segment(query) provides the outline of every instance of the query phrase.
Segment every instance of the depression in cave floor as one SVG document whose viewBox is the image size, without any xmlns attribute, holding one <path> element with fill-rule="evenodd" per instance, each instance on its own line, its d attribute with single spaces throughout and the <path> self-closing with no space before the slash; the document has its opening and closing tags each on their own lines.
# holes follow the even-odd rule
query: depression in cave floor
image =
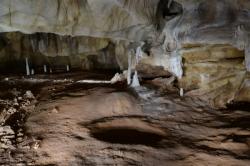
<svg viewBox="0 0 250 166">
<path fill-rule="evenodd" d="M 43 83 L 41 75 L 36 77 L 37 81 L 30 81 L 30 79 L 24 79 L 17 81 L 14 77 L 9 79 L 8 83 L 3 81 L 2 84 L 9 88 L 14 84 L 21 84 L 29 82 L 30 87 L 36 87 L 33 91 L 37 99 L 30 111 L 23 120 L 22 128 L 24 136 L 22 141 L 13 144 L 13 148 L 7 149 L 0 153 L 0 164 L 5 165 L 56 165 L 60 166 L 75 165 L 146 165 L 150 166 L 155 165 L 229 165 L 245 166 L 250 165 L 250 112 L 243 110 L 213 110 L 200 101 L 196 101 L 187 97 L 181 98 L 176 94 L 172 93 L 166 94 L 160 94 L 145 84 L 138 88 L 131 89 L 122 83 L 113 85 L 107 84 L 93 84 L 77 83 L 73 80 L 81 79 L 72 74 L 68 76 L 69 79 L 62 81 L 50 81 L 61 78 L 57 76 L 50 76 L 58 78 L 52 78 Z M 21 117 L 16 116 L 12 121 L 17 121 Z M 99 75 L 94 75 L 94 77 L 100 79 Z M 74 81 L 67 81 L 70 79 Z"/>
</svg>

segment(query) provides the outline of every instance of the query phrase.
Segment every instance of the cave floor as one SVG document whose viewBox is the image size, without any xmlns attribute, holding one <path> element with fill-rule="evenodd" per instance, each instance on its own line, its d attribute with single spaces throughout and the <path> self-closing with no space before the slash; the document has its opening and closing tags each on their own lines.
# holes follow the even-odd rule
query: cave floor
<svg viewBox="0 0 250 166">
<path fill-rule="evenodd" d="M 9 78 L 13 80 L 11 86 L 15 84 L 21 85 L 25 84 L 27 88 L 31 90 L 35 93 L 37 100 L 33 109 L 27 116 L 23 125 L 24 135 L 24 139 L 16 148 L 4 151 L 0 151 L 0 159 L 2 155 L 1 165 L 56 165 L 60 166 L 97 165 L 144 165 L 148 166 L 157 165 L 182 165 L 192 166 L 211 165 L 246 166 L 250 165 L 250 111 L 234 109 L 235 110 L 215 110 L 210 108 L 200 101 L 194 100 L 187 97 L 181 98 L 175 93 L 158 94 L 156 90 L 145 85 L 133 90 L 127 87 L 123 83 L 113 85 L 105 84 L 80 84 L 68 79 L 76 80 L 89 78 L 94 75 L 96 79 L 109 79 L 109 77 L 102 77 L 102 74 L 90 74 L 80 77 L 79 74 L 68 74 L 66 80 L 62 79 L 65 75 L 57 76 L 59 75 L 52 76 L 45 82 L 41 81 L 28 81 L 24 79 Z M 36 79 L 44 79 L 44 76 L 36 76 Z M 54 79 L 61 79 L 61 81 L 50 81 Z"/>
</svg>

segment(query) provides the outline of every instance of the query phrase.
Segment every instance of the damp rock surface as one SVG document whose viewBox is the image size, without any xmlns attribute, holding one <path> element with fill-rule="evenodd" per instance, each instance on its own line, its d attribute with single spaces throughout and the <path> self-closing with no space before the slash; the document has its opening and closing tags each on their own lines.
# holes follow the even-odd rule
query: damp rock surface
<svg viewBox="0 0 250 166">
<path fill-rule="evenodd" d="M 25 139 L 15 149 L 1 152 L 3 157 L 2 164 L 13 165 L 26 161 L 26 164 L 41 165 L 136 165 L 184 165 L 218 165 L 235 165 L 246 166 L 250 164 L 249 151 L 249 112 L 245 110 L 235 109 L 222 111 L 213 109 L 200 100 L 194 100 L 188 97 L 179 97 L 178 92 L 170 92 L 166 95 L 158 92 L 148 86 L 139 87 L 133 90 L 133 92 L 124 85 L 118 84 L 109 85 L 107 84 L 79 84 L 75 82 L 52 82 L 49 84 L 44 84 L 36 91 L 38 102 L 35 108 L 24 123 L 24 132 L 16 133 Z M 80 77 L 72 74 L 70 78 L 73 80 L 77 80 L 88 77 L 85 72 L 85 75 Z M 32 82 L 34 86 L 39 82 Z"/>
<path fill-rule="evenodd" d="M 249 81 L 250 61 L 250 4 L 249 0 L 86 0 L 0 0 L 0 72 L 7 75 L 0 75 L 0 164 L 7 165 L 146 165 L 237 165 L 241 166 L 249 165 L 249 125 L 249 117 L 250 85 Z M 85 72 L 69 73 L 81 69 L 88 70 L 103 70 L 98 73 Z M 103 69 L 116 70 L 114 78 L 110 73 Z M 128 87 L 124 84 L 126 77 L 128 82 L 133 87 Z M 20 76 L 25 74 L 25 65 L 27 70 L 28 77 Z M 118 69 L 127 71 L 122 74 L 118 73 Z M 16 72 L 21 75 L 9 75 Z"/>
<path fill-rule="evenodd" d="M 178 91 L 159 91 L 150 85 L 150 81 L 132 90 L 122 83 L 110 84 L 95 84 L 79 83 L 77 81 L 91 77 L 101 80 L 112 78 L 114 73 L 109 76 L 102 74 L 84 72 L 80 75 L 75 73 L 64 75 L 52 75 L 46 79 L 38 75 L 33 79 L 28 78 L 18 79 L 10 76 L 8 81 L 1 82 L 1 84 L 8 87 L 12 94 L 3 100 L 1 107 L 9 110 L 8 102 L 15 103 L 16 113 L 10 116 L 0 127 L 0 165 L 7 165 L 85 165 L 149 165 L 186 165 L 190 166 L 211 165 L 230 165 L 248 166 L 250 162 L 249 148 L 250 144 L 249 120 L 250 114 L 245 105 L 231 107 L 225 110 L 214 110 L 201 100 L 195 100 L 187 96 L 179 97 Z M 12 86 L 22 85 L 26 85 L 26 89 L 17 89 L 13 90 Z M 37 101 L 34 108 L 33 95 Z M 26 110 L 20 112 L 19 107 Z M 61 79 L 65 81 L 55 81 Z"/>
</svg>

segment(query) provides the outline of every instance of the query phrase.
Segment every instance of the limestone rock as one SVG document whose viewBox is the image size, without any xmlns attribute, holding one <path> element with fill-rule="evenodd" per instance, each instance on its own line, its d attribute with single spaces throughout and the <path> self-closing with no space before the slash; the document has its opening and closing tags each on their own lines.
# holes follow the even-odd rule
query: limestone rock
<svg viewBox="0 0 250 166">
<path fill-rule="evenodd" d="M 159 77 L 168 77 L 172 75 L 171 73 L 165 70 L 164 69 L 162 66 L 154 66 L 146 64 L 143 64 L 141 63 L 136 66 L 136 70 L 137 70 L 141 78 L 151 79 Z"/>
<path fill-rule="evenodd" d="M 235 96 L 238 91 L 245 76 L 246 71 L 244 67 L 244 52 L 240 51 L 235 48 L 231 46 L 225 45 L 211 45 L 209 46 L 202 46 L 194 47 L 183 49 L 182 54 L 184 61 L 184 74 L 183 78 L 179 80 L 179 86 L 187 91 L 189 91 L 187 95 L 195 96 L 201 98 L 209 103 L 215 107 L 225 107 L 225 104 L 232 102 L 235 98 Z"/>
<path fill-rule="evenodd" d="M 235 97 L 235 101 L 238 102 L 249 102 L 250 100 L 250 85 L 249 74 L 244 80 L 238 92 Z"/>
<path fill-rule="evenodd" d="M 15 134 L 13 130 L 12 130 L 10 126 L 0 126 L 0 136 L 7 135 L 11 135 Z"/>
<path fill-rule="evenodd" d="M 115 68 L 119 68 L 117 63 L 117 59 L 115 53 L 115 46 L 109 39 L 105 38 L 98 38 L 83 36 L 76 37 L 68 36 L 61 36 L 49 33 L 24 34 L 17 32 L 10 33 L 3 33 L 0 38 L 0 71 L 3 72 L 9 71 L 10 72 L 25 72 L 25 59 L 28 58 L 29 64 L 38 73 L 44 73 L 44 65 L 49 68 L 57 68 L 67 71 L 66 65 L 68 65 L 73 69 L 78 68 L 87 69 L 108 68 L 106 69 Z M 52 70 L 55 71 L 59 69 Z"/>
<path fill-rule="evenodd" d="M 43 32 L 49 32 L 63 35 L 82 36 L 114 37 L 135 39 L 133 40 L 139 40 L 144 37 L 148 33 L 152 32 L 152 20 L 154 20 L 154 14 L 157 8 L 158 0 L 135 1 L 133 0 L 110 0 L 106 1 L 100 0 L 64 0 L 60 1 L 54 0 L 40 0 L 34 1 L 28 0 L 19 0 L 11 1 L 5 0 L 0 2 L 0 31 L 4 32 L 11 31 L 21 31 L 26 33 Z M 137 10 L 142 8 L 144 10 Z"/>
<path fill-rule="evenodd" d="M 155 86 L 159 88 L 161 92 L 162 91 L 165 92 L 165 91 L 170 92 L 176 92 L 178 91 L 177 88 L 174 87 L 174 82 L 176 79 L 176 77 L 172 76 L 168 78 L 159 78 L 153 79 L 150 83 Z"/>
<path fill-rule="evenodd" d="M 31 57 L 35 62 L 38 57 L 45 60 L 33 64 L 45 65 L 40 63 L 51 62 L 51 60 L 46 60 L 48 56 L 57 58 L 52 61 L 56 64 L 70 65 L 77 64 L 77 68 L 90 69 L 119 69 L 125 70 L 128 66 L 127 61 L 128 52 L 135 49 L 137 44 L 142 42 L 146 43 L 142 49 L 148 56 L 140 60 L 144 64 L 155 66 L 161 66 L 179 79 L 179 86 L 186 91 L 193 90 L 191 94 L 200 96 L 205 95 L 212 105 L 223 105 L 233 100 L 236 92 L 240 86 L 245 74 L 249 70 L 250 26 L 250 4 L 248 0 L 198 0 L 176 0 L 172 1 L 162 0 L 63 0 L 1 0 L 0 5 L 0 32 L 14 32 L 19 31 L 23 33 L 33 35 L 24 35 L 20 33 L 9 33 L 1 35 L 0 48 L 0 60 L 7 66 L 19 64 L 16 60 L 6 63 L 10 54 L 21 59 L 25 56 Z M 7 49 L 9 44 L 12 49 Z"/>
</svg>

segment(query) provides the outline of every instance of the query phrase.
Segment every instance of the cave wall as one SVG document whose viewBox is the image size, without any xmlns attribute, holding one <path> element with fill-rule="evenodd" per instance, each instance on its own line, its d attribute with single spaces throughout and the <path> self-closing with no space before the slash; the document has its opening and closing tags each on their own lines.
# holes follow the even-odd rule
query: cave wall
<svg viewBox="0 0 250 166">
<path fill-rule="evenodd" d="M 202 0 L 198 1 L 182 1 L 178 1 L 183 7 L 183 14 L 174 18 L 166 23 L 162 34 L 164 39 L 163 49 L 162 51 L 172 64 L 171 59 L 176 59 L 175 66 L 183 66 L 176 68 L 168 68 L 178 76 L 179 88 L 183 88 L 187 95 L 201 99 L 207 102 L 211 105 L 218 108 L 224 107 L 228 104 L 237 101 L 245 102 L 249 101 L 246 96 L 250 96 L 248 83 L 249 67 L 249 36 L 250 28 L 249 30 L 250 5 L 249 1 L 239 0 L 218 0 L 206 1 Z M 243 88 L 246 93 L 241 93 Z"/>
<path fill-rule="evenodd" d="M 216 107 L 223 107 L 228 103 L 234 101 L 249 101 L 248 97 L 250 62 L 250 47 L 249 43 L 250 25 L 250 2 L 246 0 L 167 0 L 59 0 L 2 0 L 0 3 L 0 32 L 8 32 L 19 31 L 23 33 L 31 34 L 37 32 L 58 34 L 60 39 L 53 39 L 54 41 L 58 40 L 61 42 L 51 42 L 49 45 L 47 39 L 43 39 L 43 42 L 33 44 L 40 53 L 46 57 L 58 55 L 73 57 L 76 55 L 84 55 L 83 65 L 86 69 L 92 66 L 103 66 L 98 63 L 108 55 L 102 51 L 112 49 L 109 53 L 117 63 L 113 66 L 118 66 L 124 71 L 127 67 L 127 58 L 130 51 L 135 49 L 143 42 L 144 56 L 140 62 L 152 66 L 161 66 L 177 77 L 179 88 L 184 88 L 186 95 L 197 96 L 202 99 L 207 101 L 212 105 Z M 99 38 L 92 44 L 88 38 Z M 15 50 L 21 46 L 16 45 L 10 50 Z M 111 60 L 106 60 L 107 64 L 112 64 Z M 63 36 L 71 36 L 61 40 Z M 98 54 L 102 54 L 103 56 L 94 57 Z M 55 43 L 61 43 L 56 47 Z M 56 48 L 56 51 L 52 51 L 52 48 Z M 73 37 L 77 39 L 72 41 Z"/>
<path fill-rule="evenodd" d="M 25 33 L 46 32 L 56 33 L 61 35 L 82 36 L 121 38 L 135 40 L 140 40 L 153 32 L 152 25 L 154 18 L 154 16 L 159 0 L 103 0 L 35 0 L 2 0 L 0 3 L 0 31 L 4 32 L 17 31 L 21 31 Z"/>
<path fill-rule="evenodd" d="M 18 32 L 11 32 L 7 33 L 0 33 L 0 72 L 5 73 L 10 72 L 25 72 L 25 58 L 29 58 L 29 62 L 31 67 L 36 69 L 37 72 L 43 72 L 43 65 L 53 68 L 62 70 L 66 69 L 66 65 L 70 65 L 70 69 L 82 69 L 86 70 L 95 69 L 119 69 L 119 66 L 116 60 L 115 53 L 115 47 L 109 39 L 79 36 L 78 37 L 66 36 L 62 36 L 49 33 L 45 33 L 25 34 Z"/>
<path fill-rule="evenodd" d="M 230 45 L 204 45 L 185 45 L 181 52 L 183 59 L 183 77 L 179 81 L 179 86 L 187 91 L 187 95 L 199 98 L 206 101 L 211 105 L 215 107 L 224 107 L 233 101 L 247 75 L 247 72 L 244 65 L 244 52 Z"/>
</svg>

